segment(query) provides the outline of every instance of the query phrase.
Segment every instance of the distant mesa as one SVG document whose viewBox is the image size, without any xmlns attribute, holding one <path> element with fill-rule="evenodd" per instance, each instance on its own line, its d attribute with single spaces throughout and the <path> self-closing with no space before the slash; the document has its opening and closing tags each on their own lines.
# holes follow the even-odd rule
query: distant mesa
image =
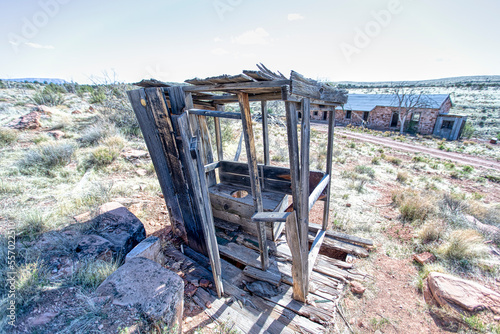
<svg viewBox="0 0 500 334">
<path fill-rule="evenodd" d="M 45 83 L 45 82 L 49 84 L 51 83 L 58 84 L 64 84 L 69 82 L 63 79 L 51 78 L 16 78 L 14 79 L 0 79 L 3 81 L 23 82 L 28 82 L 32 83 L 36 82 L 41 83 Z"/>
</svg>

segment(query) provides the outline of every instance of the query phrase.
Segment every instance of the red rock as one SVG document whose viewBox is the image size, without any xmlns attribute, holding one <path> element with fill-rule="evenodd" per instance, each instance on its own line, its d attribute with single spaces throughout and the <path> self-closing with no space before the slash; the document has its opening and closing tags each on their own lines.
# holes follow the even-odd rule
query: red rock
<svg viewBox="0 0 500 334">
<path fill-rule="evenodd" d="M 476 312 L 488 309 L 496 314 L 500 314 L 500 293 L 485 287 L 475 282 L 462 279 L 451 275 L 434 272 L 431 272 L 427 279 L 431 297 L 441 306 L 450 306 L 458 311 Z"/>
<path fill-rule="evenodd" d="M 350 203 L 346 203 L 345 207 L 346 206 L 347 207 L 351 207 L 351 204 Z"/>
<path fill-rule="evenodd" d="M 363 294 L 365 292 L 366 288 L 362 285 L 359 283 L 355 281 L 351 282 L 350 281 L 351 288 L 351 292 L 357 294 Z"/>
<path fill-rule="evenodd" d="M 197 287 L 192 284 L 187 284 L 184 290 L 185 295 L 191 297 L 196 293 L 197 289 Z"/>
<path fill-rule="evenodd" d="M 72 113 L 73 114 L 81 114 L 82 112 L 80 110 L 76 109 L 77 110 L 73 110 Z"/>
<path fill-rule="evenodd" d="M 7 124 L 7 126 L 16 129 L 20 130 L 33 129 L 37 129 L 41 126 L 40 121 L 40 115 L 37 111 L 33 111 Z"/>
<path fill-rule="evenodd" d="M 51 135 L 57 140 L 58 140 L 66 135 L 65 134 L 63 131 L 57 130 L 52 130 L 54 131 L 50 131 L 47 133 Z"/>
<path fill-rule="evenodd" d="M 206 308 L 210 309 L 212 306 L 212 305 L 208 300 L 205 304 Z"/>
<path fill-rule="evenodd" d="M 413 257 L 414 260 L 423 265 L 424 264 L 431 263 L 435 261 L 436 259 L 434 255 L 429 252 L 425 252 L 420 254 L 415 254 Z"/>
</svg>

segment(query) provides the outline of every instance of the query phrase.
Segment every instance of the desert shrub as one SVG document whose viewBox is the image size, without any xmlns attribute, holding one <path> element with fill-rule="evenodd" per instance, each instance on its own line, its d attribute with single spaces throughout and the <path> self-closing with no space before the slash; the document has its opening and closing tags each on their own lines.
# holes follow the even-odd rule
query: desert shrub
<svg viewBox="0 0 500 334">
<path fill-rule="evenodd" d="M 444 231 L 444 229 L 443 224 L 437 221 L 431 221 L 426 223 L 425 223 L 418 232 L 418 236 L 422 243 L 426 244 L 429 243 L 436 241 L 440 239 Z"/>
<path fill-rule="evenodd" d="M 98 168 L 103 167 L 110 164 L 118 157 L 120 152 L 118 148 L 114 147 L 104 146 L 98 146 L 92 151 L 84 162 L 84 168 L 87 169 L 94 166 Z"/>
<path fill-rule="evenodd" d="M 466 122 L 462 131 L 462 132 L 461 136 L 464 138 L 470 139 L 473 135 L 475 131 L 475 129 L 473 125 L 469 122 Z"/>
<path fill-rule="evenodd" d="M 0 127 L 0 147 L 8 145 L 16 141 L 18 137 L 18 131 L 16 130 L 11 129 L 3 127 Z"/>
<path fill-rule="evenodd" d="M 55 90 L 52 86 L 48 85 L 41 90 L 35 93 L 32 98 L 33 102 L 39 105 L 55 106 L 60 105 L 64 103 L 65 99 L 63 95 L 60 91 Z"/>
<path fill-rule="evenodd" d="M 129 104 L 125 102 L 125 99 L 119 100 L 119 102 L 113 103 L 109 102 L 109 106 L 105 108 L 102 112 L 108 123 L 114 124 L 117 128 L 121 130 L 124 134 L 132 136 L 137 136 L 141 133 L 139 124 L 135 115 Z"/>
<path fill-rule="evenodd" d="M 46 143 L 38 146 L 28 151 L 22 159 L 17 162 L 17 165 L 21 172 L 29 174 L 39 171 L 46 171 L 56 167 L 63 166 L 70 162 L 74 149 L 73 145 L 65 143 Z"/>
<path fill-rule="evenodd" d="M 471 173 L 474 169 L 473 167 L 469 165 L 465 165 L 464 167 L 463 165 L 462 171 L 465 173 Z"/>
<path fill-rule="evenodd" d="M 76 272 L 73 278 L 73 282 L 86 288 L 94 290 L 111 274 L 118 269 L 119 265 L 119 261 L 112 261 L 110 262 L 102 260 L 97 259 L 89 259 L 83 262 Z"/>
<path fill-rule="evenodd" d="M 353 148 L 353 150 L 356 146 L 356 143 L 352 142 L 349 143 L 349 148 Z"/>
<path fill-rule="evenodd" d="M 389 162 L 397 166 L 401 165 L 402 161 L 401 159 L 391 156 L 384 156 L 384 159 Z"/>
<path fill-rule="evenodd" d="M 22 189 L 21 185 L 19 183 L 9 182 L 3 181 L 5 180 L 0 180 L 0 195 L 15 194 L 13 195 L 21 194 L 23 190 Z"/>
<path fill-rule="evenodd" d="M 412 162 L 425 162 L 427 161 L 424 157 L 420 156 L 415 156 L 412 158 Z"/>
<path fill-rule="evenodd" d="M 96 88 L 91 92 L 90 102 L 92 104 L 98 104 L 103 103 L 106 99 L 107 98 L 105 93 L 103 89 L 100 87 Z"/>
<path fill-rule="evenodd" d="M 373 157 L 371 161 L 372 164 L 376 165 L 380 165 L 380 162 L 381 158 L 377 156 L 375 157 Z"/>
<path fill-rule="evenodd" d="M 1 80 L 0 81 L 0 89 L 5 89 L 6 87 L 5 83 Z"/>
<path fill-rule="evenodd" d="M 446 243 L 441 246 L 438 250 L 439 254 L 446 259 L 456 261 L 467 260 L 471 260 L 483 258 L 488 254 L 488 249 L 484 244 L 484 240 L 481 234 L 474 230 L 469 229 L 465 230 L 456 230 L 451 233 Z"/>
<path fill-rule="evenodd" d="M 401 220 L 408 222 L 412 222 L 423 221 L 430 216 L 435 212 L 434 199 L 430 195 L 419 193 L 415 191 L 408 189 L 401 189 L 392 193 L 392 197 L 393 201 L 399 208 L 401 215 Z"/>
<path fill-rule="evenodd" d="M 406 182 L 409 178 L 409 174 L 407 172 L 403 171 L 398 171 L 397 175 L 396 180 L 401 183 L 406 183 Z"/>
<path fill-rule="evenodd" d="M 38 144 L 49 141 L 53 138 L 46 133 L 42 133 L 38 135 L 31 140 L 33 143 Z"/>
<path fill-rule="evenodd" d="M 89 127 L 84 130 L 82 134 L 78 140 L 81 146 L 91 146 L 96 144 L 103 138 L 107 136 L 109 131 L 108 130 L 103 124 L 96 124 L 94 125 Z"/>
<path fill-rule="evenodd" d="M 28 210 L 18 219 L 19 221 L 17 225 L 16 233 L 16 237 L 20 239 L 31 241 L 35 239 L 48 230 L 48 220 L 46 216 L 40 211 L 36 210 Z"/>
<path fill-rule="evenodd" d="M 363 165 L 359 165 L 355 167 L 355 171 L 360 174 L 364 174 L 368 176 L 373 179 L 375 178 L 375 170 L 371 167 Z"/>
<path fill-rule="evenodd" d="M 465 197 L 458 194 L 448 193 L 444 193 L 441 201 L 440 202 L 440 207 L 443 212 L 448 212 L 455 213 L 455 214 L 464 212 L 467 208 L 467 202 L 465 201 Z"/>
<path fill-rule="evenodd" d="M 31 305 L 33 301 L 37 298 L 42 291 L 42 289 L 48 282 L 48 271 L 41 261 L 34 261 L 36 262 L 22 264 L 18 265 L 15 272 L 16 280 L 15 285 L 16 293 L 15 295 L 16 305 L 19 311 L 22 312 Z"/>
</svg>

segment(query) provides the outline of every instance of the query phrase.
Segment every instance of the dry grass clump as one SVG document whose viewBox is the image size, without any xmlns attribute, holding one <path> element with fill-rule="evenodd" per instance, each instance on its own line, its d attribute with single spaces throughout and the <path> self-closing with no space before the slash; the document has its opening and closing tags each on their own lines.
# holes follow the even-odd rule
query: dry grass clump
<svg viewBox="0 0 500 334">
<path fill-rule="evenodd" d="M 68 143 L 44 143 L 28 151 L 22 159 L 17 162 L 17 165 L 21 172 L 25 174 L 32 174 L 38 172 L 44 172 L 56 167 L 64 166 L 69 163 L 74 152 L 74 146 Z"/>
<path fill-rule="evenodd" d="M 431 195 L 425 194 L 409 189 L 400 189 L 393 192 L 392 197 L 393 201 L 399 208 L 402 220 L 408 222 L 422 222 L 430 216 L 435 213 L 436 209 L 434 203 L 434 199 Z"/>
<path fill-rule="evenodd" d="M 484 243 L 484 240 L 481 234 L 474 230 L 469 229 L 465 230 L 456 230 L 451 233 L 446 243 L 439 247 L 438 252 L 444 259 L 460 261 L 463 260 L 473 260 L 483 258 L 487 256 L 488 250 Z"/>
<path fill-rule="evenodd" d="M 405 183 L 407 182 L 409 178 L 409 174 L 407 172 L 403 171 L 398 171 L 398 173 L 396 179 L 397 181 L 401 183 Z"/>
<path fill-rule="evenodd" d="M 18 137 L 18 131 L 16 130 L 11 129 L 3 127 L 0 127 L 0 147 L 8 145 L 16 141 Z"/>
<path fill-rule="evenodd" d="M 423 244 L 426 244 L 434 242 L 439 240 L 442 236 L 444 232 L 444 229 L 443 222 L 435 221 L 429 221 L 424 224 L 418 232 L 418 236 L 420 240 Z"/>
<path fill-rule="evenodd" d="M 392 164 L 397 166 L 401 165 L 402 161 L 401 159 L 391 156 L 385 156 L 384 158 L 387 162 L 392 163 Z"/>
<path fill-rule="evenodd" d="M 110 262 L 102 260 L 97 259 L 89 259 L 82 264 L 75 274 L 73 280 L 75 284 L 81 285 L 92 290 L 97 288 L 108 276 L 118 269 L 119 265 L 119 261 L 114 261 Z"/>
</svg>

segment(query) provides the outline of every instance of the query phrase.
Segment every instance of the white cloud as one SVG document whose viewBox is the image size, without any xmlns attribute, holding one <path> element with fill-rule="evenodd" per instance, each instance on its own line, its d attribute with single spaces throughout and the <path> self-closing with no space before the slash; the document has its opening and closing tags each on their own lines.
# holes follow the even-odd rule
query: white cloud
<svg viewBox="0 0 500 334">
<path fill-rule="evenodd" d="M 236 37 L 232 38 L 232 42 L 235 43 L 243 45 L 264 45 L 269 43 L 269 33 L 264 29 L 260 27 L 258 29 L 252 30 L 247 31 L 240 35 Z"/>
<path fill-rule="evenodd" d="M 226 50 L 222 48 L 214 48 L 216 49 L 212 49 L 211 52 L 212 54 L 217 55 L 219 56 L 228 54 L 229 52 Z"/>
<path fill-rule="evenodd" d="M 35 48 L 38 49 L 54 49 L 54 46 L 50 45 L 43 45 L 35 43 L 27 42 L 24 43 L 24 44 L 29 47 Z"/>
<path fill-rule="evenodd" d="M 215 37 L 214 40 L 214 42 L 223 42 L 223 39 L 219 37 Z"/>
<path fill-rule="evenodd" d="M 303 20 L 304 18 L 301 14 L 295 13 L 290 13 L 292 14 L 288 14 L 288 20 L 290 21 Z"/>
</svg>

